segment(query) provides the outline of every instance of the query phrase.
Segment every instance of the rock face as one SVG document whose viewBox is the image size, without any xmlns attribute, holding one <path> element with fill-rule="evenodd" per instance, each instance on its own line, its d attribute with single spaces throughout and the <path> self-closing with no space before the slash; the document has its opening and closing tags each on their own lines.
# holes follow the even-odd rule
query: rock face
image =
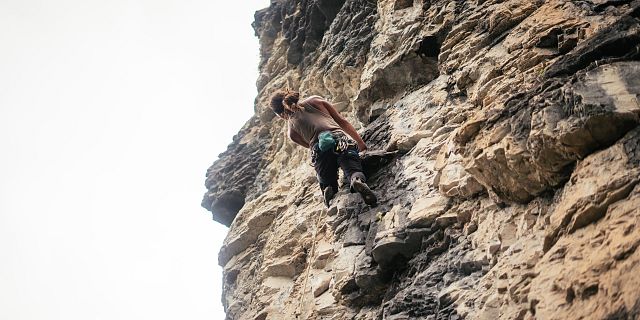
<svg viewBox="0 0 640 320">
<path fill-rule="evenodd" d="M 317 0 L 273 0 L 270 7 L 256 12 L 254 26 L 262 46 L 256 113 L 208 171 L 203 206 L 212 211 L 215 220 L 231 227 L 218 258 L 224 268 L 223 303 L 230 319 L 640 319 L 640 229 L 640 1 L 539 1 Z M 304 95 L 321 94 L 357 127 L 370 149 L 377 150 L 365 163 L 370 185 L 379 195 L 379 206 L 371 208 L 344 187 L 325 210 L 306 151 L 286 139 L 284 122 L 274 117 L 268 106 L 269 95 L 281 87 L 295 88 Z"/>
</svg>

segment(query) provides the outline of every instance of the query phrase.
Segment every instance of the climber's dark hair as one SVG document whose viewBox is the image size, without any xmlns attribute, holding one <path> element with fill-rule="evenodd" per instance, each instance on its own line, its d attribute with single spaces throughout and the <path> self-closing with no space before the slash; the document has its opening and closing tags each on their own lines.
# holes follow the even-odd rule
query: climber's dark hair
<svg viewBox="0 0 640 320">
<path fill-rule="evenodd" d="M 298 110 L 302 109 L 302 107 L 298 105 L 299 97 L 299 93 L 295 91 L 288 89 L 280 89 L 271 96 L 270 106 L 275 113 L 279 115 L 284 112 L 288 114 L 292 114 Z"/>
</svg>

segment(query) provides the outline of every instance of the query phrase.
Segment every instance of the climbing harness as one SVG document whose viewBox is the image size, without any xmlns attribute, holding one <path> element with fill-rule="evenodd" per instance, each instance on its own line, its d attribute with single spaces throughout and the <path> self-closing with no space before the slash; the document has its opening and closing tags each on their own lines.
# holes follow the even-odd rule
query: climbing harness
<svg viewBox="0 0 640 320">
<path fill-rule="evenodd" d="M 354 150 L 357 155 L 358 153 L 358 149 L 357 144 L 354 140 L 347 136 L 343 134 L 339 134 L 337 138 L 336 146 L 335 147 L 334 152 L 339 154 L 344 152 Z"/>
<path fill-rule="evenodd" d="M 327 152 L 331 151 L 336 154 L 340 154 L 347 152 L 357 156 L 359 152 L 359 150 L 356 142 L 348 136 L 340 132 L 323 131 L 318 136 L 318 142 L 311 146 L 310 150 L 311 166 L 315 166 L 316 160 L 319 153 Z"/>
</svg>

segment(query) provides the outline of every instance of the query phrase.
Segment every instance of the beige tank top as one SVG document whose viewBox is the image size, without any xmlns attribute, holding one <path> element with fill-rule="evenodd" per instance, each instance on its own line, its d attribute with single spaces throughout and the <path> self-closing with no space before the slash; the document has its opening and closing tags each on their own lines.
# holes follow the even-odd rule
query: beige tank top
<svg viewBox="0 0 640 320">
<path fill-rule="evenodd" d="M 299 110 L 292 114 L 288 121 L 291 128 L 300 134 L 305 141 L 311 146 L 317 142 L 318 136 L 322 131 L 341 131 L 342 129 L 330 115 L 308 102 L 301 102 L 300 104 L 305 109 Z"/>
</svg>

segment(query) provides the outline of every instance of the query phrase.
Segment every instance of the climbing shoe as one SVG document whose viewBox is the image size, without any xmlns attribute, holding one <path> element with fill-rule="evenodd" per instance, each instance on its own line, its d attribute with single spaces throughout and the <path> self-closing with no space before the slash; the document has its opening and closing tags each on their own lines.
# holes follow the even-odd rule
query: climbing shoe
<svg viewBox="0 0 640 320">
<path fill-rule="evenodd" d="M 324 204 L 328 209 L 330 206 L 330 201 L 334 198 L 335 194 L 335 192 L 331 186 L 327 186 L 323 191 Z"/>
<path fill-rule="evenodd" d="M 360 193 L 363 198 L 365 203 L 370 206 L 376 206 L 377 202 L 377 198 L 373 191 L 370 189 L 368 185 L 359 178 L 354 178 L 351 185 L 353 189 L 359 193 Z"/>
</svg>

